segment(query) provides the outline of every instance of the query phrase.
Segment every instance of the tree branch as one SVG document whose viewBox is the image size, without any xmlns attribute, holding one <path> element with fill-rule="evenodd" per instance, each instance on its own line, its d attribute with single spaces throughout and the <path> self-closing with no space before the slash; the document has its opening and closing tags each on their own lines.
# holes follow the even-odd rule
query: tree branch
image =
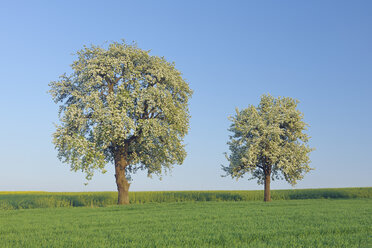
<svg viewBox="0 0 372 248">
<path fill-rule="evenodd" d="M 116 77 L 114 84 L 117 84 L 121 78 L 122 77 L 118 77 L 117 79 Z"/>
</svg>

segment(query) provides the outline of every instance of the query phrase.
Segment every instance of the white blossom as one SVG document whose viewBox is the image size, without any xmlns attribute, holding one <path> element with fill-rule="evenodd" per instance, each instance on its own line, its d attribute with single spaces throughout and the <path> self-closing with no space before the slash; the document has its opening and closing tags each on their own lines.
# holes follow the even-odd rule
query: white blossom
<svg viewBox="0 0 372 248">
<path fill-rule="evenodd" d="M 309 166 L 310 160 L 308 155 L 313 149 L 308 146 L 309 137 L 305 132 L 308 126 L 303 120 L 303 115 L 297 108 L 298 101 L 288 97 L 281 97 L 275 98 L 270 95 L 262 95 L 260 103 L 257 107 L 251 105 L 247 108 L 240 111 L 236 108 L 236 115 L 229 118 L 232 122 L 231 126 L 229 130 L 232 134 L 228 143 L 231 154 L 226 156 L 229 162 L 228 166 L 222 166 L 223 170 L 234 178 L 238 178 L 242 177 L 247 173 L 252 175 L 251 179 L 258 178 L 258 183 L 263 184 L 265 177 L 265 170 L 269 171 L 272 179 L 284 179 L 291 184 L 296 185 L 297 181 L 303 178 L 303 175 L 311 170 Z"/>
<path fill-rule="evenodd" d="M 149 175 L 155 173 L 160 175 L 163 169 L 170 169 L 173 164 L 181 164 L 186 156 L 183 140 L 188 131 L 189 121 L 188 101 L 193 92 L 173 64 L 168 62 L 163 58 L 149 55 L 149 51 L 140 50 L 136 45 L 129 45 L 124 42 L 118 43 L 111 43 L 107 49 L 96 46 L 87 47 L 77 52 L 77 60 L 72 63 L 73 74 L 69 75 L 63 74 L 59 80 L 50 83 L 50 92 L 55 102 L 60 104 L 60 123 L 56 128 L 53 141 L 58 152 L 58 157 L 64 162 L 70 164 L 72 171 L 80 170 L 86 173 L 88 181 L 93 176 L 94 170 L 98 169 L 105 173 L 105 165 L 114 160 L 113 151 L 119 147 L 125 147 L 125 157 L 128 162 L 127 173 L 134 172 L 138 169 L 146 169 Z"/>
</svg>

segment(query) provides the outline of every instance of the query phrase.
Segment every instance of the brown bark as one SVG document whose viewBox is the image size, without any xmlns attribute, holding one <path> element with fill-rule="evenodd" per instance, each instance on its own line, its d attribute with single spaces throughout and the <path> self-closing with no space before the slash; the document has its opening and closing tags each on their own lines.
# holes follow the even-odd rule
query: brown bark
<svg viewBox="0 0 372 248">
<path fill-rule="evenodd" d="M 125 173 L 125 167 L 127 166 L 127 162 L 125 159 L 124 152 L 123 154 L 123 149 L 117 149 L 119 150 L 115 152 L 115 175 L 118 192 L 118 205 L 124 205 L 129 204 L 129 190 L 130 184 L 126 178 Z"/>
<path fill-rule="evenodd" d="M 264 188 L 264 201 L 267 202 L 271 201 L 270 186 L 270 181 L 271 171 L 267 170 L 265 171 Z"/>
<path fill-rule="evenodd" d="M 125 156 L 126 152 L 126 151 L 125 147 L 116 147 L 114 149 L 115 175 L 118 192 L 118 205 L 125 205 L 129 204 L 129 190 L 130 184 L 126 178 L 125 172 L 125 168 L 128 164 L 128 163 Z M 111 79 L 106 76 L 105 79 L 107 81 L 108 85 L 108 94 L 113 94 L 114 92 L 114 84 L 111 80 Z M 115 84 L 119 81 L 117 78 Z M 113 147 L 115 147 L 115 143 L 114 142 Z"/>
</svg>

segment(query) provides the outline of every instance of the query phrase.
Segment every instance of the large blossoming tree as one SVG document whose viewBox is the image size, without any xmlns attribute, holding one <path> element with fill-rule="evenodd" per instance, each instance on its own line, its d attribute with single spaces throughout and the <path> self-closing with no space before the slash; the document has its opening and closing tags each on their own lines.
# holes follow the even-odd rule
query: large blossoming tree
<svg viewBox="0 0 372 248">
<path fill-rule="evenodd" d="M 230 118 L 232 122 L 231 126 L 229 130 L 232 134 L 228 143 L 231 154 L 226 156 L 229 162 L 229 166 L 221 166 L 227 175 L 237 179 L 242 177 L 247 173 L 253 176 L 249 179 L 258 179 L 258 184 L 264 184 L 264 201 L 270 201 L 270 183 L 271 179 L 284 179 L 294 186 L 298 180 L 302 179 L 305 173 L 309 172 L 312 168 L 309 167 L 310 160 L 308 155 L 313 149 L 308 146 L 309 136 L 304 132 L 307 128 L 307 124 L 303 120 L 303 114 L 297 109 L 298 101 L 288 97 L 281 97 L 275 98 L 270 95 L 263 95 L 258 107 L 251 105 L 247 108 L 240 111 L 236 108 L 236 115 Z"/>
<path fill-rule="evenodd" d="M 172 63 L 167 62 L 164 58 L 150 55 L 148 51 L 141 50 L 135 45 L 127 44 L 123 41 L 110 44 L 107 49 L 97 46 L 85 47 L 76 54 L 77 58 L 71 66 L 73 71 L 71 75 L 62 75 L 59 80 L 50 83 L 50 92 L 55 102 L 60 104 L 60 122 L 57 126 L 53 141 L 58 152 L 59 159 L 70 165 L 72 170 L 76 171 L 80 170 L 86 173 L 86 179 L 91 179 L 95 170 L 105 171 L 106 165 L 111 162 L 115 167 L 115 175 L 118 192 L 118 204 L 129 204 L 129 186 L 130 174 L 140 169 L 147 170 L 148 175 L 156 174 L 160 175 L 162 171 L 171 169 L 174 164 L 182 164 L 186 155 L 183 143 L 183 137 L 187 134 L 189 126 L 189 118 L 188 101 L 193 92 Z"/>
</svg>

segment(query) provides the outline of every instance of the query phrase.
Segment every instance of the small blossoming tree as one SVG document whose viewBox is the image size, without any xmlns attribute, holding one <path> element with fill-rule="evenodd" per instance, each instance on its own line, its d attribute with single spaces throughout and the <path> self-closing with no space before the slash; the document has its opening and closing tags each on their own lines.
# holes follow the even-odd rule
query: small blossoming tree
<svg viewBox="0 0 372 248">
<path fill-rule="evenodd" d="M 260 103 L 257 107 L 251 105 L 247 108 L 240 111 L 236 108 L 236 116 L 229 118 L 232 122 L 231 126 L 229 130 L 232 134 L 228 143 L 231 154 L 227 158 L 229 162 L 229 166 L 221 166 L 227 175 L 238 179 L 247 173 L 252 175 L 251 179 L 258 179 L 258 184 L 264 184 L 264 201 L 270 201 L 270 179 L 284 179 L 291 184 L 295 185 L 297 181 L 303 178 L 303 175 L 311 170 L 309 166 L 310 161 L 308 155 L 313 149 L 308 146 L 309 136 L 303 132 L 307 129 L 307 125 L 303 120 L 303 115 L 297 108 L 298 101 L 288 97 L 283 97 L 275 98 L 270 95 L 262 95 Z"/>
</svg>

